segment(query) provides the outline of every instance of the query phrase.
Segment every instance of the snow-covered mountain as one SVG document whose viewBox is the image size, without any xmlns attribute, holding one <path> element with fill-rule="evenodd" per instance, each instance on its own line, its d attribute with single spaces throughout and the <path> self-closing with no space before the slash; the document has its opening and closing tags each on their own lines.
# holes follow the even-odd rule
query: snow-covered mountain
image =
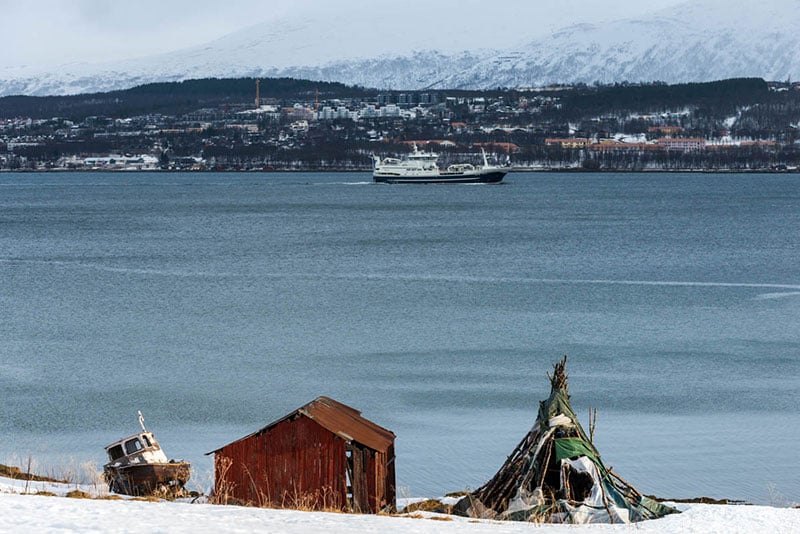
<svg viewBox="0 0 800 534">
<path fill-rule="evenodd" d="M 203 45 L 156 56 L 110 64 L 71 64 L 44 71 L 21 68 L 0 69 L 0 94 L 69 94 L 119 89 L 154 81 L 172 81 L 202 77 L 287 76 L 393 89 L 518 87 L 553 83 L 633 81 L 700 81 L 749 76 L 771 79 L 799 78 L 800 65 L 800 0 L 693 0 L 641 18 L 571 26 L 532 40 L 516 26 L 493 14 L 461 18 L 457 26 L 448 25 L 447 13 L 430 13 L 410 23 L 407 18 L 377 17 L 368 11 L 291 19 L 255 25 Z M 474 36 L 493 28 L 495 32 L 505 27 L 515 32 L 494 43 L 506 46 L 499 50 L 473 48 Z M 536 3 L 530 3 L 530 12 L 514 14 L 529 19 L 535 28 Z M 513 37 L 523 44 L 508 46 Z M 477 0 L 465 0 L 471 10 Z"/>
<path fill-rule="evenodd" d="M 761 77 L 770 80 L 798 79 L 800 67 L 800 0 L 773 0 L 758 2 L 730 0 L 704 0 L 685 3 L 655 13 L 646 19 L 622 20 L 599 25 L 577 25 L 563 29 L 547 37 L 535 40 L 512 52 L 488 58 L 468 71 L 456 74 L 443 83 L 448 86 L 476 85 L 481 86 L 520 86 L 568 82 L 665 81 L 670 83 L 714 80 L 737 77 Z"/>
</svg>

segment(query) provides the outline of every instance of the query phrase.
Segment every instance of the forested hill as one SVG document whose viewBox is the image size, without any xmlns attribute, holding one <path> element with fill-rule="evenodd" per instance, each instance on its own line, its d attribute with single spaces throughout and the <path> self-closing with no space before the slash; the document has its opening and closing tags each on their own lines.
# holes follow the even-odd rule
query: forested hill
<svg viewBox="0 0 800 534">
<path fill-rule="evenodd" d="M 692 83 L 669 85 L 661 83 L 589 86 L 582 84 L 539 90 L 498 89 L 489 91 L 459 90 L 436 91 L 439 102 L 443 102 L 445 96 L 469 99 L 479 97 L 502 101 L 513 106 L 522 99 L 547 95 L 560 104 L 542 108 L 537 120 L 551 123 L 574 122 L 585 118 L 692 109 L 704 117 L 717 118 L 735 115 L 739 110 L 761 105 L 762 112 L 798 115 L 800 91 L 778 94 L 761 78 L 742 78 L 703 83 Z M 38 97 L 14 96 L 0 98 L 0 118 L 20 118 L 45 119 L 60 117 L 78 122 L 93 116 L 121 118 L 153 114 L 177 116 L 204 108 L 224 109 L 228 106 L 252 105 L 255 97 L 256 78 L 217 79 L 208 78 L 178 82 L 151 83 L 120 91 L 79 95 Z M 309 102 L 353 98 L 374 101 L 380 91 L 334 83 L 285 78 L 265 78 L 260 81 L 260 94 L 263 99 L 275 98 L 282 103 Z M 391 101 L 399 101 L 398 97 L 403 91 L 384 91 Z M 517 125 L 534 117 L 505 118 Z"/>
<path fill-rule="evenodd" d="M 763 102 L 771 97 L 767 82 L 759 78 L 740 78 L 704 83 L 629 85 L 621 84 L 587 88 L 570 92 L 565 96 L 562 107 L 569 116 L 580 117 L 589 114 L 623 113 L 632 111 L 645 112 L 672 110 L 682 106 L 703 107 L 714 113 L 728 114 L 735 111 L 739 107 Z"/>
<path fill-rule="evenodd" d="M 154 113 L 175 115 L 205 107 L 213 107 L 254 102 L 255 94 L 255 78 L 235 78 L 229 79 L 208 78 L 178 82 L 151 83 L 124 90 L 101 93 L 61 96 L 32 97 L 28 96 L 10 96 L 0 98 L 0 118 L 20 117 L 41 118 L 62 117 L 75 120 L 81 120 L 88 116 L 124 117 Z M 288 78 L 260 79 L 260 97 L 282 99 L 300 97 L 313 100 L 317 92 L 322 99 L 358 96 L 365 93 L 364 88 L 352 87 L 339 83 L 311 81 Z"/>
</svg>

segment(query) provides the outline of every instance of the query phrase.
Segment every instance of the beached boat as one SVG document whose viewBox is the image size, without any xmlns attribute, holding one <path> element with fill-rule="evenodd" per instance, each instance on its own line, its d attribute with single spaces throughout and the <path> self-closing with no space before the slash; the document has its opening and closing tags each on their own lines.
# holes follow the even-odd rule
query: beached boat
<svg viewBox="0 0 800 534">
<path fill-rule="evenodd" d="M 169 460 L 152 433 L 146 430 L 141 412 L 138 412 L 139 422 L 143 431 L 115 442 L 105 447 L 110 462 L 104 465 L 104 477 L 112 492 L 135 496 L 158 494 L 179 495 L 183 493 L 183 488 L 190 477 L 190 463 L 179 460 Z"/>
<path fill-rule="evenodd" d="M 480 183 L 495 184 L 500 183 L 511 168 L 489 164 L 485 151 L 482 148 L 483 165 L 473 165 L 469 163 L 462 163 L 450 165 L 444 169 L 440 169 L 437 163 L 439 157 L 437 153 L 420 151 L 414 143 L 411 153 L 402 158 L 383 158 L 373 156 L 374 160 L 373 178 L 375 182 L 384 183 L 407 184 L 413 183 L 454 184 L 471 184 Z"/>
</svg>

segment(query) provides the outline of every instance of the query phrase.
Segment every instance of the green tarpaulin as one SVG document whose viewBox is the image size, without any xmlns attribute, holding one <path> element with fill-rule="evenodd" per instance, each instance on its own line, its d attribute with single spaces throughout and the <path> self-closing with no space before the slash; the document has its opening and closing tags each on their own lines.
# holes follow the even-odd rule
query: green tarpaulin
<svg viewBox="0 0 800 534">
<path fill-rule="evenodd" d="M 555 452 L 557 461 L 582 456 L 587 456 L 596 464 L 600 463 L 592 447 L 580 438 L 560 438 L 555 440 Z"/>
</svg>

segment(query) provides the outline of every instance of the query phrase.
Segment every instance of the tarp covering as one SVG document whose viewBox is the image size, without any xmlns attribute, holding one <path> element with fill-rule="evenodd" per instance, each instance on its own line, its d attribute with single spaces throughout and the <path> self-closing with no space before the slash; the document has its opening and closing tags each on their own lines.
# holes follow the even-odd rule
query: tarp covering
<svg viewBox="0 0 800 534">
<path fill-rule="evenodd" d="M 554 440 L 555 446 L 554 448 L 556 460 L 559 461 L 566 459 L 583 456 L 589 457 L 594 461 L 599 463 L 599 458 L 596 457 L 596 450 L 580 438 L 559 438 Z"/>
<path fill-rule="evenodd" d="M 571 407 L 565 371 L 566 357 L 554 367 L 549 398 L 540 404 L 536 420 L 532 428 L 508 458 L 498 473 L 488 482 L 456 505 L 456 510 L 477 517 L 524 521 L 564 523 L 626 523 L 658 518 L 678 511 L 644 496 L 603 465 L 600 455 L 583 429 Z"/>
</svg>

